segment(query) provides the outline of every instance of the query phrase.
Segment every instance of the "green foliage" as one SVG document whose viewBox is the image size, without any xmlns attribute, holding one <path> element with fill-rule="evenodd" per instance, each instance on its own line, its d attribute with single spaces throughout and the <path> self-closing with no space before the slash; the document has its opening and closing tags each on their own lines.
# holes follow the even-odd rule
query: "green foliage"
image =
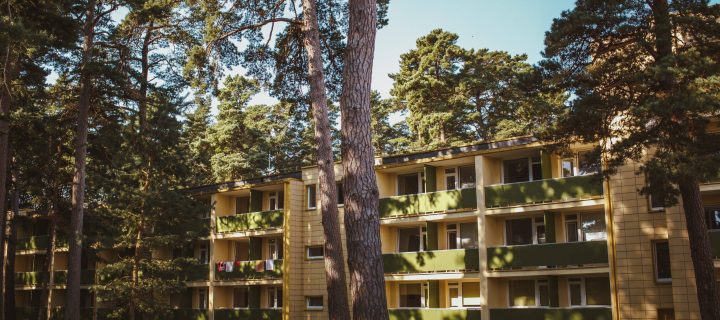
<svg viewBox="0 0 720 320">
<path fill-rule="evenodd" d="M 643 189 L 665 199 L 668 206 L 677 202 L 678 184 L 685 183 L 691 184 L 710 179 L 720 165 L 720 138 L 706 131 L 709 121 L 720 114 L 720 64 L 718 58 L 720 51 L 720 7 L 708 5 L 707 1 L 670 1 L 669 10 L 665 13 L 644 1 L 606 1 L 582 0 L 577 2 L 575 9 L 564 12 L 561 17 L 556 19 L 546 37 L 545 59 L 542 63 L 548 89 L 570 94 L 572 98 L 551 113 L 539 113 L 541 127 L 540 136 L 564 146 L 574 142 L 593 143 L 608 156 L 609 174 L 628 159 L 642 162 L 642 170 L 649 178 L 653 190 Z M 598 145 L 598 141 L 610 141 L 614 143 Z"/>
<path fill-rule="evenodd" d="M 538 91 L 539 78 L 531 65 L 525 62 L 526 55 L 513 56 L 505 52 L 485 49 L 464 49 L 457 45 L 458 35 L 437 29 L 417 40 L 415 48 L 401 56 L 401 67 L 399 73 L 390 75 L 395 82 L 392 92 L 399 110 L 408 110 L 407 123 L 414 140 L 411 145 L 413 149 L 433 148 L 468 143 L 479 140 L 489 140 L 529 134 L 529 116 L 536 104 L 543 104 L 548 95 L 540 95 Z"/>
<path fill-rule="evenodd" d="M 391 99 L 383 99 L 377 91 L 373 91 L 371 97 L 371 121 L 373 145 L 376 153 L 383 153 L 387 154 L 400 152 L 409 148 L 411 142 L 408 138 L 409 134 L 406 122 L 402 121 L 390 125 L 389 118 L 392 113 L 397 112 L 396 107 Z"/>
</svg>

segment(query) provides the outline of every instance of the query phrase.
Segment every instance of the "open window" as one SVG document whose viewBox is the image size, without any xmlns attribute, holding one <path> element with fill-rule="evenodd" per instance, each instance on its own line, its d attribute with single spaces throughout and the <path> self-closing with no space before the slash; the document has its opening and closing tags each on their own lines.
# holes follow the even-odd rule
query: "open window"
<svg viewBox="0 0 720 320">
<path fill-rule="evenodd" d="M 538 244 L 542 244 L 546 242 L 546 232 L 545 228 L 544 217 L 534 217 L 532 218 L 527 218 L 506 220 L 505 226 L 506 236 L 506 245 L 517 245 Z"/>
<path fill-rule="evenodd" d="M 283 259 L 283 245 L 282 238 L 272 238 L 268 239 L 268 257 L 275 260 L 279 259 Z"/>
<path fill-rule="evenodd" d="M 416 173 L 397 175 L 397 195 L 408 195 L 422 193 L 424 192 L 423 175 L 420 171 Z"/>
<path fill-rule="evenodd" d="M 463 249 L 478 248 L 478 239 L 477 224 L 473 221 L 468 223 L 451 223 L 446 225 L 447 245 L 447 249 Z"/>
</svg>

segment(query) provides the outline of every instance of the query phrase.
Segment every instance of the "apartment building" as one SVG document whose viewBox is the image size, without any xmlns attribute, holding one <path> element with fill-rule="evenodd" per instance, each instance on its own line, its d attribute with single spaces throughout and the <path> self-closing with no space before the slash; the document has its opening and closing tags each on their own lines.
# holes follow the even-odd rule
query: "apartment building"
<svg viewBox="0 0 720 320">
<path fill-rule="evenodd" d="M 569 157 L 549 153 L 534 138 L 527 137 L 434 151 L 376 158 L 376 173 L 380 195 L 381 236 L 388 308 L 392 319 L 436 320 L 477 319 L 508 320 L 562 319 L 595 320 L 626 319 L 699 319 L 698 307 L 687 233 L 681 207 L 663 208 L 657 201 L 638 192 L 645 184 L 645 177 L 636 175 L 637 164 L 625 164 L 608 182 L 597 176 L 599 160 L 589 159 L 585 154 L 592 146 L 574 146 Z M 208 238 L 200 239 L 191 253 L 201 264 L 187 276 L 187 292 L 172 299 L 178 307 L 178 319 L 327 319 L 322 226 L 317 203 L 317 168 L 305 167 L 300 172 L 193 188 L 192 192 L 210 202 L 212 208 L 207 218 L 212 230 Z M 701 184 L 717 271 L 720 275 L 720 180 Z M 39 244 L 32 250 L 19 251 L 16 267 L 18 275 L 33 271 L 33 253 L 41 253 Z M 17 287 L 18 305 L 30 306 L 35 293 L 31 285 Z M 338 163 L 336 170 L 342 220 L 342 170 Z M 62 284 L 53 290 L 55 306 L 62 306 Z M 55 254 L 62 258 L 62 248 Z M 159 258 L 171 253 L 157 253 Z"/>
</svg>

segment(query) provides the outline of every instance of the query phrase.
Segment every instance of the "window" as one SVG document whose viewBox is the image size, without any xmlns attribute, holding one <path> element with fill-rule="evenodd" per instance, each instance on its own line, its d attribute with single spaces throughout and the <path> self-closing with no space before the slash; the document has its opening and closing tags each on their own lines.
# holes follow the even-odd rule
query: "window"
<svg viewBox="0 0 720 320">
<path fill-rule="evenodd" d="M 422 173 L 413 173 L 409 174 L 398 175 L 397 180 L 397 195 L 405 195 L 416 194 L 424 192 L 424 189 L 422 181 L 423 175 Z"/>
<path fill-rule="evenodd" d="M 470 306 L 476 306 L 476 307 L 480 306 L 480 286 L 479 282 L 467 282 L 461 283 L 462 289 L 462 298 L 463 306 L 469 307 Z"/>
<path fill-rule="evenodd" d="M 423 308 L 427 307 L 426 300 L 427 295 L 428 297 L 428 283 L 413 283 L 407 284 L 403 283 L 399 285 L 399 308 Z"/>
<path fill-rule="evenodd" d="M 585 306 L 589 305 L 604 306 L 611 304 L 609 277 L 592 277 L 590 278 L 572 278 L 568 279 L 569 304 L 572 306 Z"/>
<path fill-rule="evenodd" d="M 503 183 L 513 183 L 531 181 L 542 180 L 542 167 L 540 157 L 533 157 L 529 158 L 524 158 L 508 160 L 503 160 Z"/>
<path fill-rule="evenodd" d="M 659 309 L 657 310 L 658 316 L 658 320 L 675 320 L 674 311 L 674 309 L 670 308 L 668 309 Z"/>
<path fill-rule="evenodd" d="M 281 308 L 282 308 L 283 304 L 282 295 L 282 288 L 280 287 L 269 287 L 268 290 L 268 308 L 276 309 Z"/>
<path fill-rule="evenodd" d="M 462 307 L 462 298 L 459 284 L 457 283 L 449 283 L 448 286 L 448 298 L 450 307 L 455 307 L 453 308 Z"/>
<path fill-rule="evenodd" d="M 505 226 L 506 230 L 506 245 L 544 244 L 546 240 L 545 226 L 543 217 L 536 217 L 534 218 L 529 218 L 506 220 Z"/>
<path fill-rule="evenodd" d="M 235 260 L 238 261 L 245 261 L 249 260 L 249 246 L 248 242 L 238 241 L 234 241 L 234 248 Z"/>
<path fill-rule="evenodd" d="M 307 259 L 312 260 L 319 259 L 323 259 L 324 257 L 324 249 L 323 245 L 318 245 L 314 246 L 308 246 L 307 249 Z"/>
<path fill-rule="evenodd" d="M 665 196 L 660 189 L 659 185 L 662 185 L 662 181 L 655 176 L 654 180 L 652 176 L 648 175 L 647 178 L 647 182 L 649 190 L 648 196 L 648 202 L 650 207 L 650 211 L 657 212 L 664 211 L 665 207 Z"/>
<path fill-rule="evenodd" d="M 457 187 L 457 179 L 456 170 L 455 168 L 451 168 L 449 169 L 445 169 L 445 184 L 446 190 L 450 190 L 458 188 Z"/>
<path fill-rule="evenodd" d="M 709 208 L 705 208 L 706 216 L 706 220 L 708 225 L 708 229 L 720 229 L 720 207 L 713 207 Z"/>
<path fill-rule="evenodd" d="M 667 283 L 671 282 L 672 278 L 671 273 L 671 267 L 669 247 L 669 242 L 665 240 L 663 241 L 657 241 L 653 242 L 654 251 L 655 269 L 655 273 L 656 281 L 662 283 Z"/>
<path fill-rule="evenodd" d="M 530 279 L 526 280 L 511 280 L 509 283 L 509 304 L 513 307 L 526 307 L 549 306 L 549 288 L 548 281 L 543 279 L 541 280 L 535 280 Z"/>
<path fill-rule="evenodd" d="M 460 188 L 464 189 L 467 188 L 474 188 L 476 183 L 475 176 L 475 166 L 463 166 L 458 168 L 459 177 L 460 181 Z"/>
<path fill-rule="evenodd" d="M 460 248 L 468 249 L 473 248 L 478 248 L 478 231 L 477 224 L 473 222 L 469 223 L 460 223 L 460 234 L 459 238 L 460 242 Z"/>
<path fill-rule="evenodd" d="M 250 211 L 250 198 L 248 197 L 236 197 L 235 200 L 235 214 L 242 214 L 249 213 Z"/>
<path fill-rule="evenodd" d="M 284 201 L 284 193 L 282 192 L 270 192 L 269 195 L 269 210 L 278 210 L 283 209 Z"/>
<path fill-rule="evenodd" d="M 316 185 L 308 185 L 306 186 L 307 204 L 307 208 L 310 209 L 315 209 L 317 204 L 316 187 Z"/>
<path fill-rule="evenodd" d="M 306 299 L 306 308 L 309 310 L 322 310 L 324 305 L 323 296 L 307 296 Z"/>
<path fill-rule="evenodd" d="M 583 214 L 571 214 L 565 215 L 566 238 L 568 242 L 588 241 L 605 240 L 607 239 L 607 233 L 604 215 L 603 213 L 585 213 Z"/>
<path fill-rule="evenodd" d="M 198 259 L 201 264 L 207 264 L 209 260 L 209 253 L 208 243 L 206 242 L 201 242 L 199 245 L 198 255 Z"/>
<path fill-rule="evenodd" d="M 197 291 L 198 300 L 197 309 L 205 310 L 208 309 L 208 293 L 207 288 L 198 288 Z"/>
<path fill-rule="evenodd" d="M 339 181 L 336 185 L 337 193 L 337 202 L 339 206 L 345 205 L 344 204 L 344 194 L 343 183 L 339 183 Z"/>
<path fill-rule="evenodd" d="M 549 294 L 549 284 L 547 280 L 537 280 L 536 283 L 537 299 L 540 307 L 541 306 L 549 306 L 550 304 L 549 299 L 550 301 Z"/>
<path fill-rule="evenodd" d="M 566 158 L 561 160 L 561 167 L 562 177 L 571 177 L 576 175 L 576 170 L 575 159 L 573 158 Z"/>
<path fill-rule="evenodd" d="M 579 152 L 571 157 L 565 158 L 561 160 L 561 169 L 562 177 L 583 176 L 581 175 L 597 174 L 599 170 L 600 166 L 600 162 L 596 159 L 591 158 L 591 152 Z"/>
<path fill-rule="evenodd" d="M 268 240 L 268 257 L 271 259 L 282 259 L 283 257 L 283 243 L 281 238 L 272 238 Z"/>
<path fill-rule="evenodd" d="M 446 229 L 447 241 L 447 248 L 450 249 L 458 249 L 459 247 L 459 242 L 457 228 L 457 224 L 448 224 Z"/>
<path fill-rule="evenodd" d="M 425 244 L 426 240 L 426 227 L 410 227 L 408 228 L 398 228 L 398 252 L 413 252 L 424 251 L 426 246 Z"/>
<path fill-rule="evenodd" d="M 235 287 L 237 288 L 233 288 L 233 308 L 248 308 L 249 306 L 249 302 L 248 298 L 249 296 L 248 291 L 248 287 Z"/>
</svg>

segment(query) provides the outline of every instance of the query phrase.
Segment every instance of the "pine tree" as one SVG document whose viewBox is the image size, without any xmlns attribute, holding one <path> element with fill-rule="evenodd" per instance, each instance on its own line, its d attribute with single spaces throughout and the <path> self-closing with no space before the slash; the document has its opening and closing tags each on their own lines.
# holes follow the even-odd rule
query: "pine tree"
<svg viewBox="0 0 720 320">
<path fill-rule="evenodd" d="M 686 220 L 697 287 L 697 294 L 702 319 L 720 319 L 720 295 L 717 288 L 701 197 L 698 184 L 716 174 L 720 163 L 720 139 L 707 131 L 709 120 L 720 115 L 720 106 L 717 101 L 719 91 L 720 57 L 720 6 L 701 1 L 612 1 L 578 0 L 574 9 L 563 12 L 546 35 L 543 67 L 548 78 L 547 87 L 573 96 L 555 115 L 542 120 L 547 125 L 544 137 L 563 146 L 576 142 L 599 144 L 597 152 L 605 155 L 608 175 L 614 173 L 616 168 L 627 161 L 638 161 L 641 165 L 640 173 L 644 173 L 651 183 L 641 191 L 664 200 L 667 206 L 676 204 L 681 196 Z"/>
<path fill-rule="evenodd" d="M 409 130 L 405 121 L 400 121 L 394 124 L 390 124 L 390 115 L 400 111 L 395 102 L 391 99 L 383 99 L 378 91 L 373 91 L 371 95 L 371 109 L 372 131 L 373 144 L 375 152 L 388 154 L 397 153 L 409 150 L 411 142 L 408 136 L 410 135 Z"/>
</svg>

